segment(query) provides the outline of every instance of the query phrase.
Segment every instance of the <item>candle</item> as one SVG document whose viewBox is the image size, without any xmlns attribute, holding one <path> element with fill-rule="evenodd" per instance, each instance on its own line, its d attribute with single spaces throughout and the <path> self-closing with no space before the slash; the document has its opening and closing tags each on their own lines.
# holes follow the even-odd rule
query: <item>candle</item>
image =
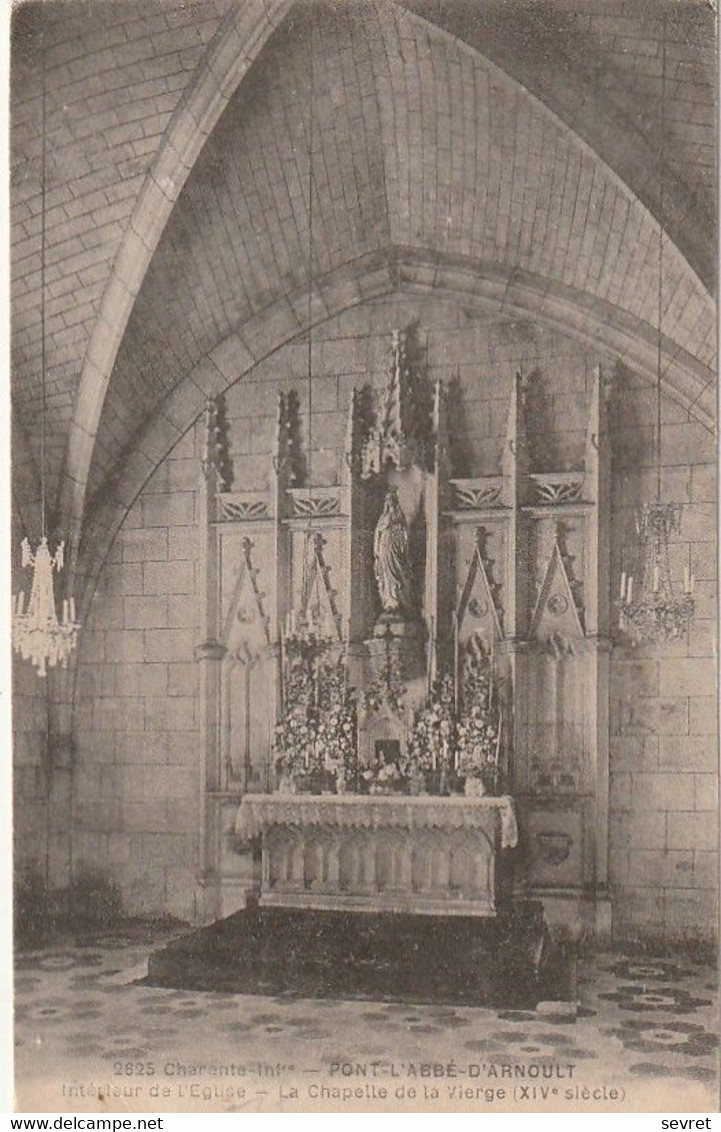
<svg viewBox="0 0 721 1132">
<path fill-rule="evenodd" d="M 659 589 L 659 567 L 654 565 L 653 576 L 653 592 L 657 593 Z"/>
<path fill-rule="evenodd" d="M 22 591 L 18 594 L 17 603 L 17 614 L 22 616 L 24 607 L 24 591 Z"/>
<path fill-rule="evenodd" d="M 695 581 L 695 575 L 691 572 L 690 579 L 690 593 L 692 594 L 694 593 Z"/>
<path fill-rule="evenodd" d="M 632 601 L 632 587 L 633 581 L 632 576 L 629 576 L 627 580 L 627 603 L 630 605 Z"/>
<path fill-rule="evenodd" d="M 453 626 L 454 632 L 454 703 L 456 715 L 458 714 L 459 702 L 459 619 L 458 610 L 454 610 L 454 622 Z"/>
<path fill-rule="evenodd" d="M 433 658 L 435 639 L 435 620 L 431 616 L 430 623 L 430 630 L 428 646 L 427 688 L 430 697 L 432 689 Z"/>
<path fill-rule="evenodd" d="M 68 600 L 63 598 L 62 613 L 62 617 L 63 623 L 67 623 L 68 619 Z"/>
<path fill-rule="evenodd" d="M 687 565 L 684 569 L 684 588 L 686 593 L 690 593 L 690 573 Z"/>
<path fill-rule="evenodd" d="M 282 623 L 279 627 L 279 697 L 281 712 L 284 710 L 285 702 L 285 644 Z"/>
<path fill-rule="evenodd" d="M 624 570 L 621 575 L 620 600 L 623 601 L 625 600 L 626 592 L 626 580 L 627 576 Z"/>
<path fill-rule="evenodd" d="M 75 601 L 74 597 L 70 597 L 69 601 L 70 617 L 71 621 L 74 623 L 76 619 Z"/>
</svg>

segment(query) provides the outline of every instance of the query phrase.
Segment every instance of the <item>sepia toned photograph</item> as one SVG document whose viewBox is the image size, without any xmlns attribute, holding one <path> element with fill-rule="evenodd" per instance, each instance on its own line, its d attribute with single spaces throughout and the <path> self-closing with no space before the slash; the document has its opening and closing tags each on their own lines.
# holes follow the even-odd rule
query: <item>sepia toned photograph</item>
<svg viewBox="0 0 721 1132">
<path fill-rule="evenodd" d="M 9 25 L 11 560 L 15 1108 L 22 1113 L 716 1113 L 719 1108 L 717 610 L 717 16 L 715 0 L 15 0 Z"/>
</svg>

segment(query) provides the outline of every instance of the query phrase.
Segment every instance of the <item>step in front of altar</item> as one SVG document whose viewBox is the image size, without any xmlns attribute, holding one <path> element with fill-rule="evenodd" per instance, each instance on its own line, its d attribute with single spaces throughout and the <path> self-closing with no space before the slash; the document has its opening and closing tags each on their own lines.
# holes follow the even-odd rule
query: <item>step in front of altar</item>
<svg viewBox="0 0 721 1132">
<path fill-rule="evenodd" d="M 560 977 L 549 965 L 548 943 L 541 905 L 531 902 L 500 906 L 496 917 L 410 915 L 397 913 L 347 912 L 249 906 L 229 917 L 175 940 L 150 955 L 147 984 L 196 991 L 219 991 L 225 993 L 487 1006 L 524 1009 L 534 1008 L 541 999 L 567 998 L 567 970 Z"/>
</svg>

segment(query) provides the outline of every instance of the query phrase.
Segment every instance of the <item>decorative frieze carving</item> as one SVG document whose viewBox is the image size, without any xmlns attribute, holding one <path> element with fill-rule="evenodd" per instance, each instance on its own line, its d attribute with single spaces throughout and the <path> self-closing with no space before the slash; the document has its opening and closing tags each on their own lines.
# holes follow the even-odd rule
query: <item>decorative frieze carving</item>
<svg viewBox="0 0 721 1132">
<path fill-rule="evenodd" d="M 249 497 L 234 493 L 222 493 L 218 498 L 218 520 L 222 522 L 247 522 L 270 518 L 270 508 L 267 500 L 255 497 Z"/>
<path fill-rule="evenodd" d="M 485 477 L 472 479 L 451 479 L 453 509 L 467 511 L 482 510 L 488 508 L 494 508 L 503 506 L 503 488 L 502 477 Z"/>
<path fill-rule="evenodd" d="M 584 483 L 583 473 L 560 473 L 531 474 L 529 478 L 534 482 L 534 502 L 541 505 L 553 505 L 571 503 L 581 501 Z"/>
<path fill-rule="evenodd" d="M 289 493 L 293 517 L 310 518 L 319 518 L 337 515 L 341 513 L 341 503 L 339 491 L 325 491 L 321 489 L 314 489 L 312 493 L 305 490 L 291 489 Z"/>
</svg>

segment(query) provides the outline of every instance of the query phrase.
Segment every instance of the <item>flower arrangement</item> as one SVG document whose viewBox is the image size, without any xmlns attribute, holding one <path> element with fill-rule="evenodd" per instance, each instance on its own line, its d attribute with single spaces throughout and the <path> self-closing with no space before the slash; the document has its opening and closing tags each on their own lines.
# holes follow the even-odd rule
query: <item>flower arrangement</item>
<svg viewBox="0 0 721 1132">
<path fill-rule="evenodd" d="M 364 711 L 369 714 L 378 714 L 388 709 L 394 714 L 400 717 L 403 713 L 407 687 L 402 683 L 398 671 L 389 657 L 383 669 L 377 677 L 361 695 L 360 702 Z"/>
<path fill-rule="evenodd" d="M 329 641 L 310 635 L 289 638 L 286 646 L 287 670 L 284 680 L 284 715 L 275 728 L 276 771 L 280 779 L 312 791 L 335 788 L 340 789 L 355 777 L 357 760 L 356 753 L 357 733 L 356 706 L 352 691 L 348 688 L 345 657 L 333 661 L 326 658 L 331 645 Z"/>
<path fill-rule="evenodd" d="M 408 782 L 401 759 L 395 760 L 385 759 L 381 756 L 376 756 L 372 762 L 361 770 L 359 775 L 361 791 L 371 794 L 389 794 L 406 793 Z"/>
<path fill-rule="evenodd" d="M 423 776 L 435 772 L 447 772 L 452 766 L 456 727 L 453 677 L 449 674 L 445 674 L 435 681 L 426 704 L 415 712 L 408 744 L 409 771 L 413 775 Z"/>
<path fill-rule="evenodd" d="M 456 729 L 458 773 L 468 780 L 479 782 L 488 793 L 497 793 L 500 786 L 500 749 L 502 725 L 502 715 L 498 700 L 493 700 L 493 680 L 490 659 L 478 651 L 470 649 L 466 658 L 461 685 L 461 704 Z"/>
<path fill-rule="evenodd" d="M 326 642 L 314 635 L 289 637 L 286 643 L 286 669 L 283 675 L 284 697 L 283 716 L 276 725 L 274 743 L 276 754 L 275 768 L 280 778 L 291 780 L 297 775 L 304 774 L 309 775 L 322 769 L 322 755 L 317 742 L 318 702 L 318 679 L 320 660 L 328 646 Z"/>
<path fill-rule="evenodd" d="M 335 776 L 336 786 L 340 793 L 347 785 L 354 783 L 357 772 L 357 707 L 355 698 L 347 682 L 347 668 L 343 657 L 334 664 L 326 664 L 321 667 L 319 678 L 318 708 L 316 726 L 317 746 L 322 750 L 323 768 Z"/>
</svg>

